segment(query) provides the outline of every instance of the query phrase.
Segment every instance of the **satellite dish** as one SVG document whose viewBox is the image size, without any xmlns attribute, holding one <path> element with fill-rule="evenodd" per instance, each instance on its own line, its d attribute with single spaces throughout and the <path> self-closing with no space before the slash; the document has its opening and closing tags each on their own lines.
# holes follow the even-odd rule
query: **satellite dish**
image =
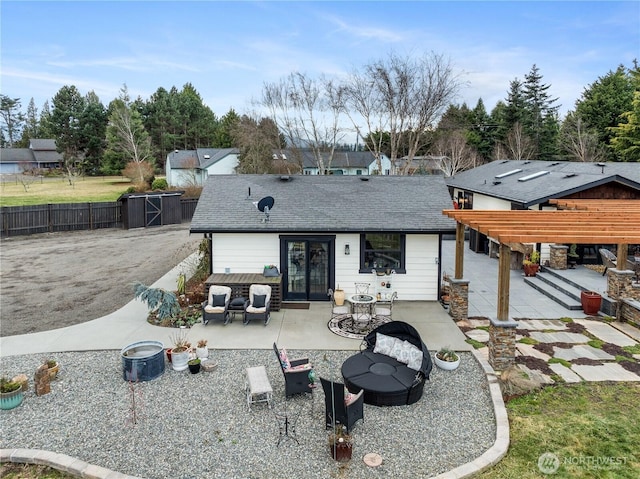
<svg viewBox="0 0 640 479">
<path fill-rule="evenodd" d="M 269 211 L 273 208 L 275 200 L 272 196 L 267 196 L 258 201 L 257 206 L 258 210 L 265 213 L 265 222 L 269 222 Z"/>
</svg>

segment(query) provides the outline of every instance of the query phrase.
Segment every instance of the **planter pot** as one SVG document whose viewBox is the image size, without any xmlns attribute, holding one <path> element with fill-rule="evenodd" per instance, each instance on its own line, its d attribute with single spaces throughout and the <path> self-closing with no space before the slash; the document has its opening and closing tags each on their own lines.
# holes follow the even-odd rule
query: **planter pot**
<svg viewBox="0 0 640 479">
<path fill-rule="evenodd" d="M 24 398 L 24 393 L 21 387 L 20 389 L 7 393 L 0 393 L 0 409 L 5 410 L 9 410 L 19 406 L 22 402 Z"/>
<path fill-rule="evenodd" d="M 329 446 L 331 457 L 337 461 L 341 462 L 345 462 L 350 461 L 352 457 L 353 443 L 345 441 L 336 443 Z"/>
<path fill-rule="evenodd" d="M 59 371 L 59 363 L 56 362 L 55 366 L 51 367 L 48 368 L 49 376 L 50 376 L 50 380 L 52 380 L 56 378 Z"/>
<path fill-rule="evenodd" d="M 190 354 L 188 350 L 182 352 L 178 352 L 172 351 L 172 366 L 175 371 L 183 371 L 187 369 Z"/>
<path fill-rule="evenodd" d="M 334 291 L 334 298 L 336 306 L 342 306 L 344 303 L 345 299 L 345 295 L 344 290 L 339 289 Z"/>
<path fill-rule="evenodd" d="M 164 350 L 163 343 L 159 341 L 145 340 L 132 343 L 121 350 L 123 377 L 124 381 L 149 381 L 157 378 L 163 374 L 165 369 Z"/>
<path fill-rule="evenodd" d="M 588 315 L 593 316 L 597 315 L 599 311 L 601 306 L 602 298 L 600 294 L 596 292 L 592 291 L 581 291 L 581 303 L 584 313 Z"/>
<path fill-rule="evenodd" d="M 458 360 L 456 361 L 446 361 L 439 359 L 437 355 L 434 355 L 434 361 L 436 365 L 437 366 L 441 369 L 446 370 L 454 370 L 459 366 L 460 362 L 460 358 L 458 355 Z"/>
<path fill-rule="evenodd" d="M 539 264 L 523 264 L 523 268 L 525 273 L 525 276 L 530 277 L 535 277 L 539 270 Z"/>
<path fill-rule="evenodd" d="M 173 362 L 172 361 L 172 348 L 168 348 L 164 351 L 166 351 L 166 356 L 169 363 Z"/>
<path fill-rule="evenodd" d="M 200 372 L 201 364 L 199 363 L 195 364 L 188 364 L 188 367 L 190 371 L 192 374 L 196 374 Z"/>
<path fill-rule="evenodd" d="M 207 359 L 209 355 L 209 351 L 207 347 L 202 347 L 204 348 L 196 348 L 196 354 L 197 358 L 202 359 Z"/>
</svg>

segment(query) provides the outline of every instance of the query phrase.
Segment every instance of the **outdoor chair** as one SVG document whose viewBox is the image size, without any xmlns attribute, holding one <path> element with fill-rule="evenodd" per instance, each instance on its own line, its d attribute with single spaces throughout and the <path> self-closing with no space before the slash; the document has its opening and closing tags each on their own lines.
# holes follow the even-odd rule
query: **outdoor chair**
<svg viewBox="0 0 640 479">
<path fill-rule="evenodd" d="M 213 285 L 209 287 L 208 299 L 202 303 L 202 318 L 203 324 L 207 325 L 209 321 L 220 320 L 226 325 L 230 322 L 229 309 L 228 311 L 232 291 L 230 287 L 218 285 Z"/>
<path fill-rule="evenodd" d="M 309 362 L 308 358 L 303 358 L 289 359 L 286 349 L 279 350 L 274 341 L 273 348 L 279 363 L 285 379 L 285 397 L 288 398 L 296 394 L 308 393 L 312 393 L 309 377 L 309 374 L 312 370 L 312 366 Z"/>
<path fill-rule="evenodd" d="M 393 292 L 390 299 L 387 301 L 381 301 L 376 303 L 374 311 L 374 316 L 377 318 L 381 318 L 388 319 L 390 322 L 392 319 L 392 310 L 394 302 L 397 298 L 397 292 Z"/>
<path fill-rule="evenodd" d="M 370 287 L 370 283 L 366 282 L 356 282 L 355 285 L 355 293 L 358 294 L 368 294 L 369 292 Z"/>
<path fill-rule="evenodd" d="M 362 389 L 356 394 L 350 394 L 345 395 L 345 388 L 344 384 L 337 382 L 333 382 L 321 377 L 320 378 L 325 397 L 326 419 L 326 428 L 335 428 L 336 424 L 340 424 L 345 427 L 347 433 L 351 432 L 354 425 L 360 419 L 364 420 L 363 412 L 364 396 L 364 389 Z"/>
<path fill-rule="evenodd" d="M 249 299 L 245 302 L 243 324 L 247 325 L 251 320 L 255 319 L 262 320 L 265 326 L 270 322 L 270 310 L 271 288 L 269 285 L 253 284 L 249 288 Z"/>
<path fill-rule="evenodd" d="M 617 268 L 617 257 L 609 250 L 604 248 L 600 248 L 599 251 L 605 268 L 602 275 L 604 276 L 609 268 Z"/>
<path fill-rule="evenodd" d="M 336 305 L 334 294 L 334 291 L 331 289 L 328 290 L 328 295 L 331 299 L 331 320 L 338 319 L 338 320 L 344 318 L 349 317 L 350 313 L 350 309 L 347 303 L 340 306 Z"/>
</svg>

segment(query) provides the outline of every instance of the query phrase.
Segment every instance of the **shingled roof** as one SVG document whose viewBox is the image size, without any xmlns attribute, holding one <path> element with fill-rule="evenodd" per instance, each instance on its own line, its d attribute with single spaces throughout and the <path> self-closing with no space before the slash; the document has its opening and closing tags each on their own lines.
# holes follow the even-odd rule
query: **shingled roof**
<svg viewBox="0 0 640 479">
<path fill-rule="evenodd" d="M 303 232 L 307 233 L 362 232 L 451 233 L 455 231 L 455 221 L 442 216 L 442 210 L 451 208 L 452 203 L 443 178 L 434 176 L 382 176 L 298 175 L 290 176 L 268 175 L 215 175 L 208 178 L 193 216 L 190 231 L 194 233 L 249 232 Z M 254 203 L 267 196 L 274 197 L 275 203 L 270 213 L 268 223 L 264 221 L 265 215 L 259 211 Z"/>
<path fill-rule="evenodd" d="M 569 195 L 608 183 L 615 182 L 640 192 L 640 166 L 636 163 L 591 163 L 562 161 L 556 162 L 544 161 L 505 160 L 492 162 L 457 174 L 446 180 L 448 186 L 464 190 L 519 203 L 526 207 L 542 203 L 550 199 Z"/>
</svg>

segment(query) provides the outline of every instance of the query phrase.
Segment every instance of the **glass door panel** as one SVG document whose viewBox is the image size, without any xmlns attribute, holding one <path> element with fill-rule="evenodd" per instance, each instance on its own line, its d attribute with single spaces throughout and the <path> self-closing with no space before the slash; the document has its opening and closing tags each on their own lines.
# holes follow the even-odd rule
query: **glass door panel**
<svg viewBox="0 0 640 479">
<path fill-rule="evenodd" d="M 306 276 L 307 260 L 307 241 L 287 241 L 287 283 L 288 297 L 292 299 L 306 299 L 307 283 Z"/>
</svg>

